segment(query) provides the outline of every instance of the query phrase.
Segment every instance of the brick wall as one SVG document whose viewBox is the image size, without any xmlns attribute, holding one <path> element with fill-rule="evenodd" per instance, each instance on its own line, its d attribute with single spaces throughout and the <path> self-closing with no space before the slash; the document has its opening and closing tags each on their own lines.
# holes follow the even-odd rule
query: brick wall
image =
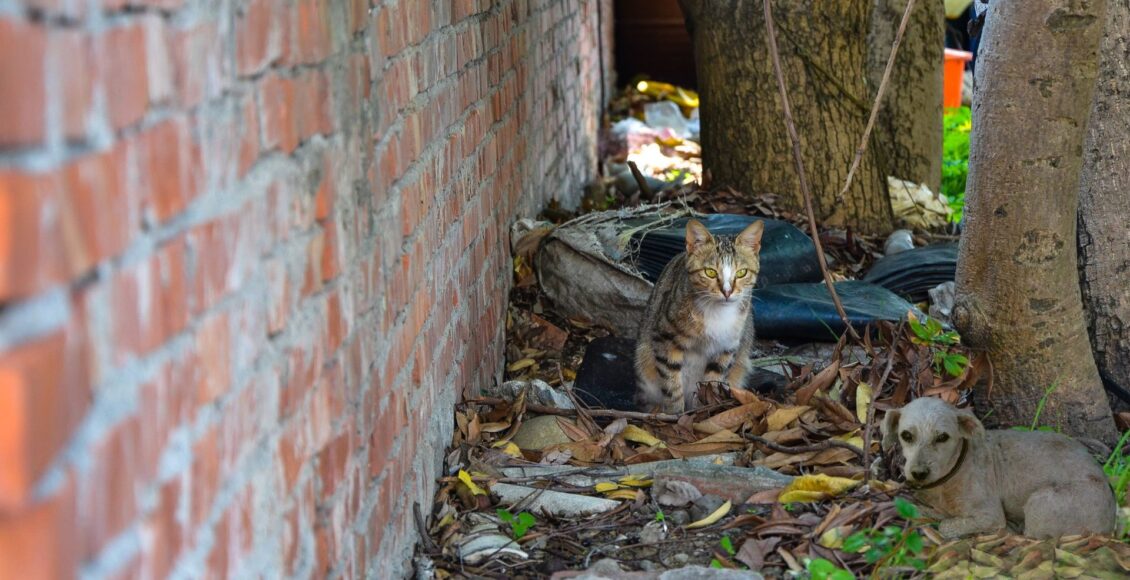
<svg viewBox="0 0 1130 580">
<path fill-rule="evenodd" d="M 530 215 L 553 195 L 571 202 L 594 170 L 602 56 L 610 48 L 611 0 L 322 0 L 0 0 L 0 579 L 63 577 L 339 576 L 387 578 L 405 573 L 415 537 L 412 504 L 428 512 L 457 396 L 498 377 L 509 266 L 506 231 L 515 216 Z"/>
</svg>

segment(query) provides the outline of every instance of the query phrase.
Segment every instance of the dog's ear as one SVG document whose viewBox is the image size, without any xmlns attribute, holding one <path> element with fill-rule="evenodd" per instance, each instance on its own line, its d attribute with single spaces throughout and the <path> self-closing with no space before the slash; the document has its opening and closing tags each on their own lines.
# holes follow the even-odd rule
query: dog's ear
<svg viewBox="0 0 1130 580">
<path fill-rule="evenodd" d="M 972 440 L 980 438 L 984 436 L 985 430 L 982 424 L 979 420 L 971 411 L 965 410 L 958 411 L 957 418 L 959 429 L 963 437 Z"/>
<path fill-rule="evenodd" d="M 898 422 L 901 415 L 901 411 L 897 409 L 887 411 L 880 426 L 881 437 L 881 447 L 884 451 L 888 451 L 896 445 L 898 440 L 897 433 Z"/>
</svg>

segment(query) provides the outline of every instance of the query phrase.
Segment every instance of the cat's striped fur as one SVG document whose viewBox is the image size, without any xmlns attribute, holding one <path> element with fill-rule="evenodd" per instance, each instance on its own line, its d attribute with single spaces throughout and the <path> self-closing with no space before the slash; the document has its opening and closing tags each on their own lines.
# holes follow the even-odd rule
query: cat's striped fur
<svg viewBox="0 0 1130 580">
<path fill-rule="evenodd" d="M 642 407 L 667 413 L 679 413 L 696 407 L 699 382 L 723 381 L 732 386 L 742 387 L 750 370 L 749 365 L 754 336 L 751 296 L 759 271 L 759 252 L 764 222 L 754 222 L 736 237 L 712 236 L 705 226 L 693 219 L 687 223 L 686 252 L 679 254 L 664 268 L 651 293 L 640 332 L 635 360 L 638 379 L 637 398 Z"/>
</svg>

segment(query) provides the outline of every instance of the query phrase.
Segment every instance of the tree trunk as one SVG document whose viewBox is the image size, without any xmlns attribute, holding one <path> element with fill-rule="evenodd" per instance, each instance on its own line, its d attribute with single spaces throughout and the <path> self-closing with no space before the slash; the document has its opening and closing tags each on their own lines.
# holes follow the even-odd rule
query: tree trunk
<svg viewBox="0 0 1130 580">
<path fill-rule="evenodd" d="M 966 222 L 960 248 L 954 321 L 968 345 L 987 351 L 996 369 L 993 393 L 975 392 L 977 406 L 993 408 L 992 423 L 1030 425 L 1045 391 L 1054 385 L 1039 423 L 1059 427 L 1068 433 L 1110 440 L 1116 435 L 1110 409 L 1102 388 L 1085 327 L 1075 248 L 1079 183 L 1083 141 L 1098 65 L 1098 51 L 1105 9 L 1102 1 L 1064 3 L 1053 0 L 1030 0 L 1026 2 L 991 2 L 976 72 L 978 88 L 973 101 L 974 118 L 965 213 Z"/>
<path fill-rule="evenodd" d="M 865 232 L 882 233 L 891 230 L 892 219 L 885 178 L 869 149 L 843 201 L 837 200 L 865 126 L 869 107 L 869 94 L 865 82 L 866 42 L 871 3 L 818 0 L 779 0 L 773 3 L 783 70 L 818 219 L 827 224 L 849 226 Z M 769 53 L 761 0 L 680 0 L 693 39 L 700 97 L 703 161 L 716 183 L 731 185 L 748 193 L 778 192 L 786 206 L 798 210 L 803 204 L 784 122 L 783 110 Z"/>
<path fill-rule="evenodd" d="M 876 149 L 879 164 L 885 174 L 917 183 L 924 183 L 935 193 L 939 192 L 941 179 L 942 139 L 942 99 L 945 20 L 943 3 L 933 0 L 918 0 L 914 7 L 889 80 L 889 85 L 877 122 L 872 146 Z M 907 0 L 875 0 L 868 41 L 867 77 L 871 96 L 877 92 Z"/>
<path fill-rule="evenodd" d="M 1130 89 L 1130 1 L 1119 0 L 1107 3 L 1106 27 L 1101 47 L 1101 62 L 1088 127 L 1080 191 L 1079 234 L 1083 299 L 1086 307 L 1093 350 L 1099 369 L 1120 386 L 1130 388 L 1130 249 L 1130 105 L 1127 101 Z"/>
</svg>

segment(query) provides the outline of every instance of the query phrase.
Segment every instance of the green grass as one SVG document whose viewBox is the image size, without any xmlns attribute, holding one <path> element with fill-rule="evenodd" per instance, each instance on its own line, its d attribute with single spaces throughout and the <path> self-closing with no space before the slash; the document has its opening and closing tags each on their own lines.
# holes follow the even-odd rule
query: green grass
<svg viewBox="0 0 1130 580">
<path fill-rule="evenodd" d="M 945 110 L 943 121 L 943 153 L 941 190 L 953 212 L 950 219 L 955 223 L 960 221 L 963 213 L 969 154 L 969 137 L 971 130 L 971 111 L 967 106 Z"/>
</svg>

